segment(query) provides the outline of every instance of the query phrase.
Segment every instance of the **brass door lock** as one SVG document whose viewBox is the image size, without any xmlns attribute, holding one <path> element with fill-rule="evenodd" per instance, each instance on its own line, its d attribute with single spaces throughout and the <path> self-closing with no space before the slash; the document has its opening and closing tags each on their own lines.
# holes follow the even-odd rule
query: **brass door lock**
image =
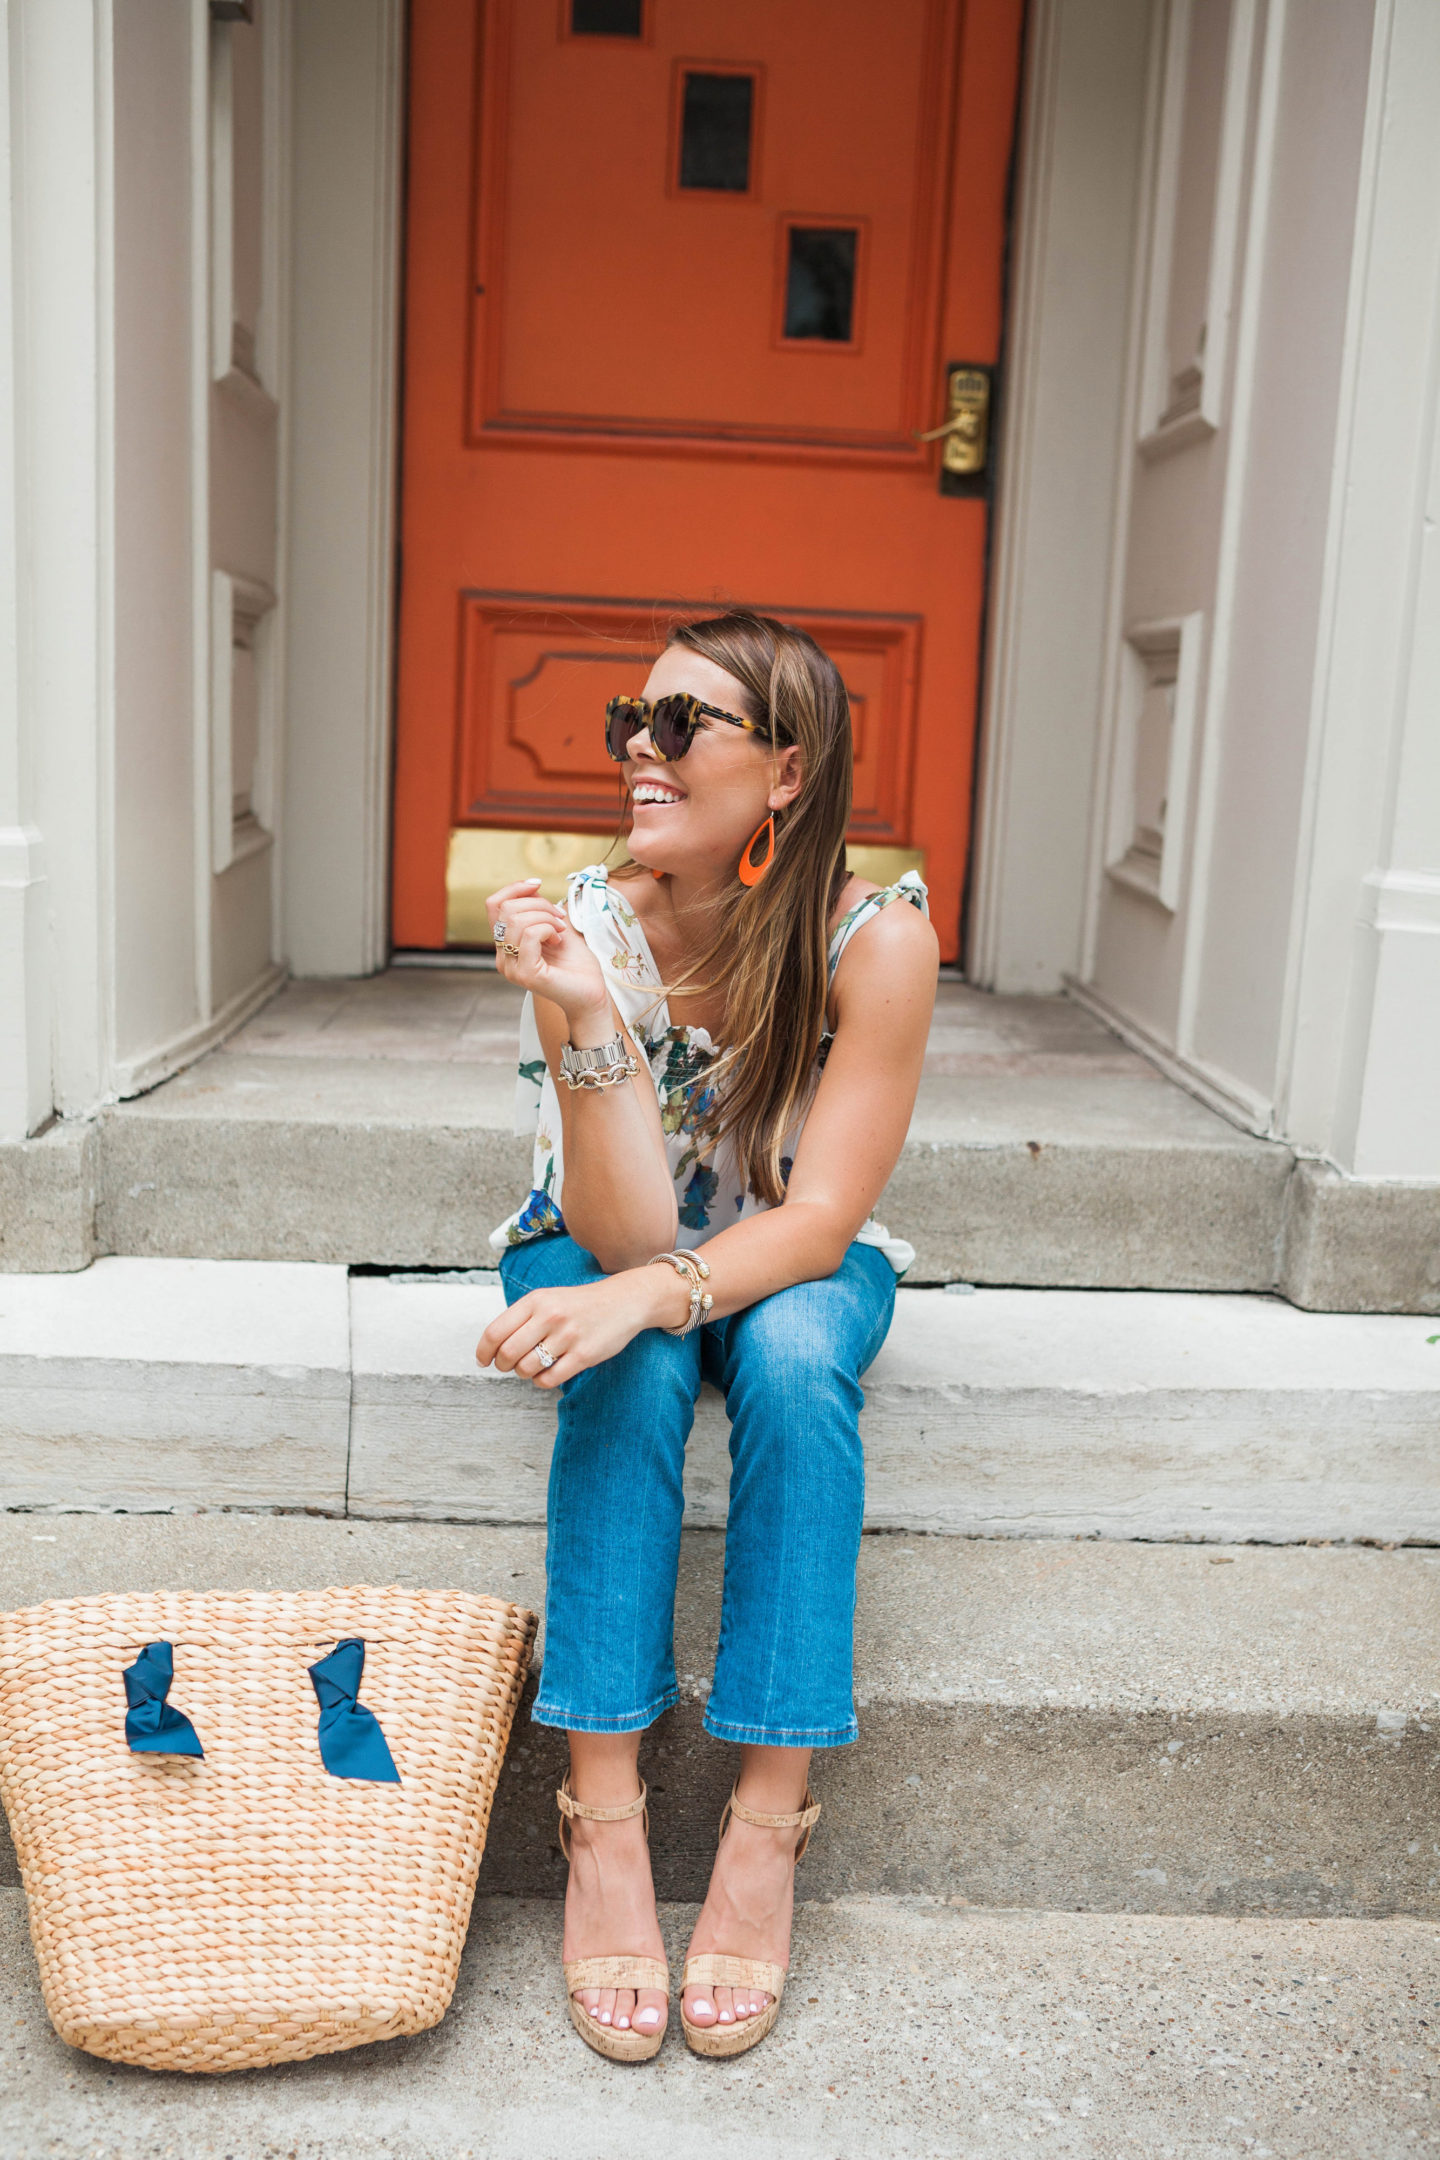
<svg viewBox="0 0 1440 2160">
<path fill-rule="evenodd" d="M 984 367 L 956 365 L 947 370 L 947 417 L 939 426 L 916 436 L 922 442 L 942 440 L 941 491 L 947 493 L 980 493 L 988 461 L 990 425 L 991 371 Z"/>
</svg>

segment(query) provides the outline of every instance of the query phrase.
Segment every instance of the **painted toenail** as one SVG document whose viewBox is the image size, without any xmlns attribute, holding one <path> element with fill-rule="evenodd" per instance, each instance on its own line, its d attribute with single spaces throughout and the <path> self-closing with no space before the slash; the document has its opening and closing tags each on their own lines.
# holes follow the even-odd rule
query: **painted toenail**
<svg viewBox="0 0 1440 2160">
<path fill-rule="evenodd" d="M 628 2018 L 622 2015 L 618 2017 L 615 2021 L 617 2028 L 622 2029 L 628 2029 L 630 2022 Z"/>
<path fill-rule="evenodd" d="M 659 2012 L 654 2009 L 645 2009 L 638 2013 L 636 2021 L 639 2024 L 653 2024 L 658 2022 Z"/>
<path fill-rule="evenodd" d="M 695 2003 L 695 2011 L 697 2015 L 713 2015 L 713 2006 L 709 2001 L 700 2000 Z"/>
<path fill-rule="evenodd" d="M 600 2013 L 602 2023 L 608 2025 L 612 2022 L 611 2013 L 607 2012 Z"/>
</svg>

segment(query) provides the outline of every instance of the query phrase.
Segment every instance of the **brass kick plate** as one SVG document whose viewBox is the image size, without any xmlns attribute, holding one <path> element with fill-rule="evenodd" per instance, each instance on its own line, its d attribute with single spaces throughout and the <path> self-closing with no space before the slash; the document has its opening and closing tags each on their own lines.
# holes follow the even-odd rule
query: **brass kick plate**
<svg viewBox="0 0 1440 2160">
<path fill-rule="evenodd" d="M 500 886 L 539 876 L 542 894 L 553 901 L 563 900 L 569 873 L 604 859 L 616 865 L 626 860 L 623 843 L 612 847 L 609 834 L 458 828 L 451 831 L 446 872 L 447 909 L 446 942 L 458 946 L 491 946 L 492 938 L 484 900 Z M 923 851 L 862 845 L 846 848 L 850 871 L 880 886 L 895 883 L 906 870 L 924 871 Z"/>
</svg>

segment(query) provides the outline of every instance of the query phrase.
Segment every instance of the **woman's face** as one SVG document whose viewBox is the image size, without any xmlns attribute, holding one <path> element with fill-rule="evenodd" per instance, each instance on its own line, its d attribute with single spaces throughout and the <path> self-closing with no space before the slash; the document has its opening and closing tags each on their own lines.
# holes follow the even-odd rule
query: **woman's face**
<svg viewBox="0 0 1440 2160">
<path fill-rule="evenodd" d="M 650 869 L 713 882 L 733 876 L 740 853 L 770 812 L 792 801 L 800 786 L 800 756 L 793 746 L 776 752 L 763 737 L 724 722 L 702 717 L 686 755 L 670 764 L 656 758 L 648 729 L 631 738 L 624 773 L 634 811 L 629 850 L 635 860 Z M 668 694 L 686 691 L 703 702 L 740 717 L 747 714 L 746 692 L 738 681 L 715 663 L 681 645 L 666 647 L 651 670 L 643 694 L 651 703 Z"/>
</svg>

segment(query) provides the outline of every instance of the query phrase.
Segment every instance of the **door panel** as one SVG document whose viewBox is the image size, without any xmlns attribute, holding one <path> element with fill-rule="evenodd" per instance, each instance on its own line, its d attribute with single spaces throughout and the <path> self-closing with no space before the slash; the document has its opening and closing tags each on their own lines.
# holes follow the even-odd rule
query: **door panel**
<svg viewBox="0 0 1440 2160">
<path fill-rule="evenodd" d="M 916 439 L 943 414 L 946 362 L 993 363 L 998 351 L 1005 178 L 1014 102 L 1020 0 L 786 0 L 646 0 L 638 10 L 590 0 L 413 0 L 403 548 L 395 874 L 396 943 L 438 947 L 458 923 L 475 921 L 454 890 L 485 856 L 452 832 L 613 832 L 618 793 L 600 741 L 604 698 L 639 683 L 668 619 L 741 600 L 806 624 L 838 659 L 856 706 L 856 842 L 923 856 L 946 953 L 955 954 L 969 810 L 987 504 L 940 493 L 938 450 Z M 638 22 L 640 34 L 573 34 L 595 19 Z"/>
</svg>

